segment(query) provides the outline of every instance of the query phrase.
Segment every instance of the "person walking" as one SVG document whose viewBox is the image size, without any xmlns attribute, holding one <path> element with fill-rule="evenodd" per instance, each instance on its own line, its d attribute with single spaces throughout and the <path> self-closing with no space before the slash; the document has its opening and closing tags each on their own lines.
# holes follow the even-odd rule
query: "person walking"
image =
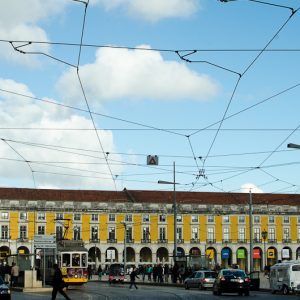
<svg viewBox="0 0 300 300">
<path fill-rule="evenodd" d="M 136 269 L 134 265 L 132 272 L 130 274 L 130 285 L 129 289 L 131 289 L 133 285 L 134 285 L 137 290 L 139 288 L 137 287 L 135 282 L 135 278 L 136 278 L 140 279 L 139 278 L 137 275 Z"/>
<path fill-rule="evenodd" d="M 17 285 L 18 281 L 19 273 L 19 269 L 18 264 L 17 266 L 15 262 L 12 263 L 11 274 L 11 286 L 14 287 Z"/>
<path fill-rule="evenodd" d="M 103 273 L 101 265 L 99 265 L 98 269 L 97 273 L 98 271 L 98 278 L 101 282 L 102 276 L 102 271 Z"/>
<path fill-rule="evenodd" d="M 57 292 L 58 292 L 67 299 L 70 300 L 71 300 L 65 292 L 63 291 L 64 285 L 63 277 L 61 271 L 58 266 L 58 264 L 54 264 L 54 272 L 52 284 L 53 288 L 52 293 L 52 300 L 55 300 L 56 298 Z"/>
<path fill-rule="evenodd" d="M 169 268 L 168 264 L 165 264 L 164 269 L 164 279 L 165 283 L 168 283 L 169 277 Z"/>
</svg>

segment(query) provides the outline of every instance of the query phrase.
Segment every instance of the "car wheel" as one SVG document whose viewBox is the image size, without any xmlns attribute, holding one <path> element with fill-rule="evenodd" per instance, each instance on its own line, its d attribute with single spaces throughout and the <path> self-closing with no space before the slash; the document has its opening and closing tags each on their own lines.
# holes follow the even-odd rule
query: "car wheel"
<svg viewBox="0 0 300 300">
<path fill-rule="evenodd" d="M 189 289 L 189 286 L 186 282 L 185 285 L 185 289 Z"/>
<path fill-rule="evenodd" d="M 203 287 L 201 283 L 199 283 L 199 286 L 198 286 L 200 290 L 203 290 Z"/>
<path fill-rule="evenodd" d="M 284 295 L 288 295 L 289 294 L 289 290 L 287 286 L 285 284 L 282 289 L 282 291 Z"/>
<path fill-rule="evenodd" d="M 249 294 L 249 291 L 246 291 L 245 294 L 245 296 L 249 296 L 250 292 Z"/>
<path fill-rule="evenodd" d="M 218 296 L 221 296 L 222 294 L 221 290 L 218 290 L 217 293 Z"/>
</svg>

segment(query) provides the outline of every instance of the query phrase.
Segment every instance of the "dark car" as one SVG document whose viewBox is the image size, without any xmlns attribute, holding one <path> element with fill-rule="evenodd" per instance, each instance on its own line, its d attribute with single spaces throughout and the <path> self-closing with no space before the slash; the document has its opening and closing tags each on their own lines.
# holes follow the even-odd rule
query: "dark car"
<svg viewBox="0 0 300 300">
<path fill-rule="evenodd" d="M 243 270 L 237 269 L 224 269 L 219 272 L 219 273 L 214 283 L 213 288 L 213 294 L 216 295 L 220 295 L 223 293 L 237 293 L 240 295 L 245 294 L 245 296 L 249 296 L 250 290 L 250 279 Z"/>
<path fill-rule="evenodd" d="M 212 288 L 213 286 L 213 284 L 217 275 L 217 273 L 213 271 L 203 270 L 199 271 L 197 271 L 185 279 L 184 284 L 185 288 L 188 289 L 193 287 L 201 289 Z"/>
<path fill-rule="evenodd" d="M 10 288 L 6 282 L 5 283 L 3 279 L 0 275 L 0 300 L 11 300 L 11 292 Z"/>
<path fill-rule="evenodd" d="M 124 283 L 125 276 L 124 275 L 124 265 L 119 264 L 115 263 L 117 264 L 111 264 L 109 270 L 109 284 L 119 282 Z"/>
</svg>

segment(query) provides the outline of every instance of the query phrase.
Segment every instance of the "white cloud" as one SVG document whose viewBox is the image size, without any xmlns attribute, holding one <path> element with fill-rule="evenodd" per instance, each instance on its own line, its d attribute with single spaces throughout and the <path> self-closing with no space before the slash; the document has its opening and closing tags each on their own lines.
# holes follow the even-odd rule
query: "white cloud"
<svg viewBox="0 0 300 300">
<path fill-rule="evenodd" d="M 139 18 L 142 18 L 148 21 L 155 22 L 162 19 L 169 18 L 184 17 L 188 17 L 194 14 L 199 8 L 199 0 L 140 0 L 109 0 L 111 1 L 103 0 L 96 0 L 93 2 L 99 3 L 105 7 L 105 9 L 109 10 L 117 8 L 121 8 L 126 10 L 129 14 Z"/>
<path fill-rule="evenodd" d="M 7 140 L 23 141 L 48 145 L 52 145 L 52 150 L 47 147 L 39 147 L 12 142 L 1 141 L 0 154 L 1 161 L 0 168 L 0 177 L 7 181 L 12 180 L 15 186 L 26 182 L 28 187 L 33 185 L 32 174 L 28 164 L 24 163 L 24 158 L 29 161 L 36 161 L 31 164 L 38 187 L 48 186 L 60 188 L 72 188 L 107 189 L 114 188 L 109 171 L 94 131 L 65 131 L 15 130 L 2 130 L 11 127 L 26 128 L 30 127 L 35 128 L 93 128 L 90 120 L 82 116 L 73 114 L 69 111 L 57 106 L 43 104 L 11 94 L 0 92 L 0 127 L 2 128 L 0 138 Z M 24 85 L 11 80 L 4 80 L 0 78 L 0 88 L 32 96 L 30 90 Z M 116 152 L 112 132 L 99 130 L 99 135 L 104 149 L 108 152 Z M 53 145 L 83 149 L 89 149 L 92 151 L 75 150 L 59 148 Z M 122 170 L 118 166 L 113 166 L 112 171 L 121 174 Z M 83 176 L 69 176 L 55 175 L 55 173 L 60 173 Z M 57 162 L 46 165 L 37 162 Z M 119 156 L 113 158 L 120 160 Z"/>
<path fill-rule="evenodd" d="M 251 189 L 251 193 L 264 193 L 264 191 L 260 189 L 255 185 L 251 183 L 246 183 L 242 185 L 240 191 L 242 193 L 249 193 Z"/>
<path fill-rule="evenodd" d="M 56 14 L 60 13 L 68 2 L 65 0 L 53 0 L 49 1 L 39 0 L 28 0 L 24 1 L 16 0 L 11 0 L 7 1 L 0 1 L 0 33 L 1 39 L 5 40 L 6 39 L 11 41 L 16 40 L 25 40 L 49 41 L 46 33 L 38 24 L 39 21 Z M 0 46 L 0 57 L 7 59 L 7 60 L 29 65 L 37 61 L 34 56 L 20 54 L 15 52 L 9 44 L 1 43 Z M 22 48 L 26 51 L 40 51 L 45 53 L 49 53 L 49 46 L 44 44 L 36 44 Z M 25 43 L 14 44 L 18 46 Z"/>
<path fill-rule="evenodd" d="M 79 72 L 86 93 L 89 100 L 95 105 L 108 100 L 129 98 L 132 99 L 173 100 L 206 100 L 216 95 L 218 91 L 218 85 L 209 77 L 189 69 L 185 63 L 173 61 L 164 60 L 160 53 L 152 51 L 146 51 L 102 48 L 97 51 L 96 55 L 96 59 L 94 63 L 81 66 Z M 77 99 L 82 103 L 82 95 L 75 69 L 70 69 L 59 80 L 57 87 L 65 101 L 72 102 Z"/>
</svg>

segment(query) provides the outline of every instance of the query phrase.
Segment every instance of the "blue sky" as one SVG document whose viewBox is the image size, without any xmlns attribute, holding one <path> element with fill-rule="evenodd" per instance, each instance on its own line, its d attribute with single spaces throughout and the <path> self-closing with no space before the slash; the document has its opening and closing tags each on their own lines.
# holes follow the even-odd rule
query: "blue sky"
<svg viewBox="0 0 300 300">
<path fill-rule="evenodd" d="M 187 191 L 248 192 L 287 193 L 300 193 L 299 173 L 300 151 L 286 148 L 288 143 L 300 144 L 299 119 L 300 67 L 299 13 L 300 1 L 260 1 L 240 0 L 224 2 L 213 0 L 96 0 L 92 1 L 52 0 L 12 0 L 0 4 L 0 138 L 0 186 L 8 187 L 119 190 L 126 189 L 172 189 L 172 186 L 156 184 L 158 180 L 173 181 L 173 163 L 175 161 L 177 189 Z M 159 155 L 159 166 L 146 166 L 146 155 Z"/>
</svg>

